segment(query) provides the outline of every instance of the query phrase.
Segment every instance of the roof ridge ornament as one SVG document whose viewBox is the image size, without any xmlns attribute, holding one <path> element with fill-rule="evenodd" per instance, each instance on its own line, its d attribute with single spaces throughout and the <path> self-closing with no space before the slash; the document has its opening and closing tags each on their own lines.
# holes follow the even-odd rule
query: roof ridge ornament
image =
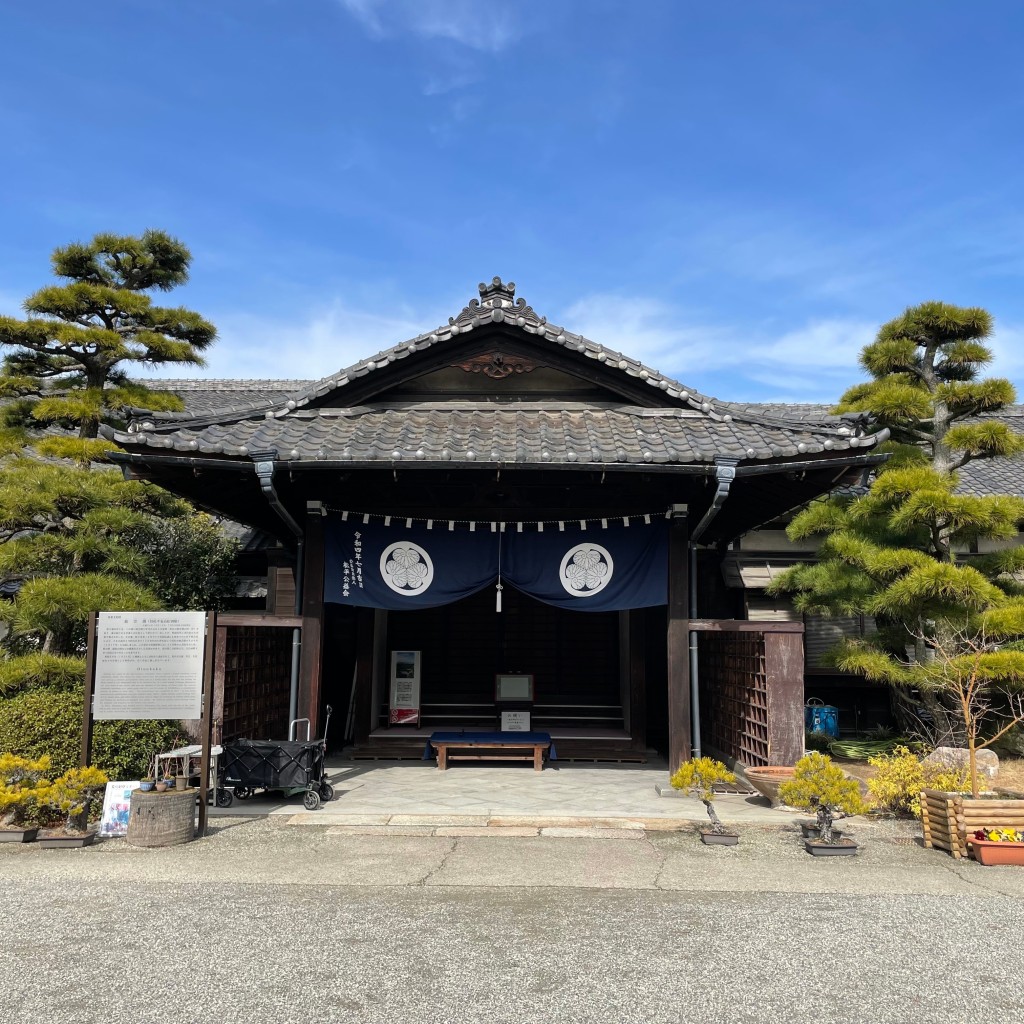
<svg viewBox="0 0 1024 1024">
<path fill-rule="evenodd" d="M 511 281 L 503 283 L 500 277 L 494 276 L 490 284 L 481 282 L 478 286 L 481 299 L 471 299 L 457 316 L 449 318 L 449 324 L 461 326 L 489 319 L 495 322 L 507 321 L 522 326 L 529 325 L 535 328 L 547 324 L 546 317 L 539 317 L 524 299 L 515 297 L 515 283 Z"/>
</svg>

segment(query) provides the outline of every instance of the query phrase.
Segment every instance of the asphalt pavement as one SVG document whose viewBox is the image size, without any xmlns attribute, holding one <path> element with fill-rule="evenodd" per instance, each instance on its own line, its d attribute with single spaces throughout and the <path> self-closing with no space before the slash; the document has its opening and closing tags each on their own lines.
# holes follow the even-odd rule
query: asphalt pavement
<svg viewBox="0 0 1024 1024">
<path fill-rule="evenodd" d="M 117 1022 L 401 1023 L 638 1022 L 937 1022 L 1015 1018 L 1021 1013 L 1024 964 L 1020 934 L 1024 870 L 987 868 L 919 847 L 912 824 L 855 827 L 863 849 L 855 859 L 817 860 L 806 855 L 793 826 L 745 828 L 737 848 L 703 848 L 693 830 L 585 835 L 360 835 L 273 819 L 218 819 L 209 838 L 179 848 L 139 851 L 116 839 L 78 852 L 0 845 L 0 1022 Z"/>
</svg>

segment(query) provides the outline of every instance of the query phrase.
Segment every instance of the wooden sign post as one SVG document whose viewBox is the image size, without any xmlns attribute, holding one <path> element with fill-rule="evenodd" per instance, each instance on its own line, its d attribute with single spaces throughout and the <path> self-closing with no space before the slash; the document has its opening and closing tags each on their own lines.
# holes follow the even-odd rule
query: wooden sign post
<svg viewBox="0 0 1024 1024">
<path fill-rule="evenodd" d="M 200 719 L 201 763 L 199 785 L 199 836 L 205 836 L 207 828 L 207 804 L 213 723 L 213 675 L 216 653 L 216 612 L 98 612 L 89 617 L 81 759 L 83 767 L 91 763 L 94 720 Z"/>
</svg>

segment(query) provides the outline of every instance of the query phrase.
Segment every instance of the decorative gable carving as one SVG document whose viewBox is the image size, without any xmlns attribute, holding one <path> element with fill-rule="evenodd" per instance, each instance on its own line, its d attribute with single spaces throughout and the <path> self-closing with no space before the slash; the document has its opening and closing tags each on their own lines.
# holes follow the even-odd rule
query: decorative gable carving
<svg viewBox="0 0 1024 1024">
<path fill-rule="evenodd" d="M 494 380 L 501 380 L 513 375 L 533 372 L 539 364 L 525 357 L 519 356 L 506 357 L 500 351 L 481 354 L 462 362 L 450 364 L 468 373 L 481 373 Z"/>
</svg>

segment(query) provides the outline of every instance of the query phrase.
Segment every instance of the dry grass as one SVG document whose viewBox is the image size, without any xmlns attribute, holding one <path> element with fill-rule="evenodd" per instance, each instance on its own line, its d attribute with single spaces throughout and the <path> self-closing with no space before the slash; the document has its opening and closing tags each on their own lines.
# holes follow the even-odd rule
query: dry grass
<svg viewBox="0 0 1024 1024">
<path fill-rule="evenodd" d="M 993 787 L 1000 792 L 1012 793 L 1017 796 L 1024 796 L 1024 758 L 1006 758 L 1001 760 L 998 774 Z"/>
</svg>

